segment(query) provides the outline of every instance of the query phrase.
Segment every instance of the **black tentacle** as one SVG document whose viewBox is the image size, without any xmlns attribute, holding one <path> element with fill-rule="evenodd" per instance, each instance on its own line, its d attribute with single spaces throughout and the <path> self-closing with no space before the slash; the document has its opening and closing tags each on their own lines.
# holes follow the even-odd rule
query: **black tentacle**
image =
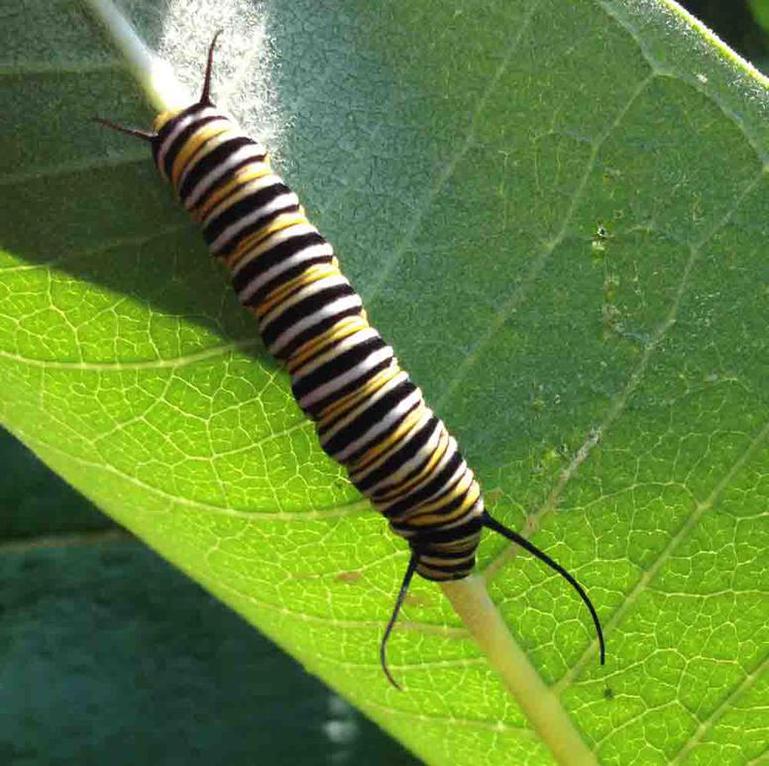
<svg viewBox="0 0 769 766">
<path fill-rule="evenodd" d="M 605 665 L 605 643 L 602 628 L 596 611 L 590 599 L 584 589 L 569 572 L 536 546 L 518 533 L 506 527 L 486 513 L 484 513 L 484 526 L 500 534 L 523 548 L 554 570 L 571 584 L 589 610 L 595 627 L 600 648 L 600 664 Z"/>
<path fill-rule="evenodd" d="M 215 34 L 209 47 L 203 87 L 202 93 L 198 103 L 205 106 L 211 106 L 212 102 L 210 98 L 211 82 L 214 52 L 217 40 L 224 30 L 219 29 Z"/>
<path fill-rule="evenodd" d="M 153 141 L 157 134 L 121 125 L 110 120 L 96 116 L 93 120 L 103 125 L 112 129 L 141 139 L 149 142 Z"/>
<path fill-rule="evenodd" d="M 384 673 L 390 683 L 398 690 L 402 690 L 391 674 L 387 666 L 386 653 L 386 645 L 396 621 L 401 607 L 407 593 L 418 562 L 418 555 L 412 552 L 392 614 L 385 629 L 380 645 L 380 662 Z"/>
</svg>

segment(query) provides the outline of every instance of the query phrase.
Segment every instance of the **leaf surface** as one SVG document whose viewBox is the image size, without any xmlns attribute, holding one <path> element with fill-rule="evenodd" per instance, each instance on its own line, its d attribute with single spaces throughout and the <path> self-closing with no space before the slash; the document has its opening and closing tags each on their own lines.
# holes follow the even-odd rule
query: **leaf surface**
<svg viewBox="0 0 769 766">
<path fill-rule="evenodd" d="M 527 532 L 586 585 L 607 627 L 609 662 L 600 670 L 588 617 L 563 582 L 489 535 L 482 541 L 479 569 L 513 634 L 599 761 L 609 764 L 757 763 L 767 755 L 767 617 L 769 402 L 766 319 L 769 310 L 766 86 L 763 80 L 668 2 L 436 2 L 400 0 L 393 3 L 266 3 L 267 25 L 277 64 L 271 80 L 281 117 L 278 165 L 336 249 L 376 324 L 457 437 L 487 491 L 494 515 Z M 132 81 L 78 4 L 64 0 L 6 13 L 0 175 L 6 198 L 0 253 L 0 419 L 82 493 L 237 610 L 431 764 L 554 763 L 435 585 L 416 583 L 391 646 L 391 664 L 409 692 L 389 689 L 377 663 L 377 644 L 408 555 L 320 450 L 290 395 L 286 377 L 267 356 L 196 232 L 156 176 L 143 146 L 89 125 L 94 113 L 145 126 L 152 120 Z M 158 41 L 164 20 L 148 9 L 138 19 L 150 43 Z"/>
</svg>

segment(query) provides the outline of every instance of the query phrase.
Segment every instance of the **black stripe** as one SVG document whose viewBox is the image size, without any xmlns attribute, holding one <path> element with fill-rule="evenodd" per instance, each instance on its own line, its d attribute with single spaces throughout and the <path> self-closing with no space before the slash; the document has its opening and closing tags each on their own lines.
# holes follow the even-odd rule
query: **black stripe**
<svg viewBox="0 0 769 766">
<path fill-rule="evenodd" d="M 160 149 L 165 140 L 178 123 L 183 119 L 197 111 L 200 107 L 197 103 L 183 110 L 168 120 L 164 124 L 152 139 L 151 149 L 152 149 L 153 160 L 156 166 L 161 169 L 158 161 L 158 157 Z"/>
<path fill-rule="evenodd" d="M 257 257 L 253 258 L 234 275 L 232 279 L 233 288 L 238 294 L 253 280 L 257 278 L 281 261 L 291 257 L 307 247 L 326 243 L 325 239 L 317 232 L 291 237 L 275 245 Z"/>
<path fill-rule="evenodd" d="M 226 240 L 224 244 L 218 247 L 215 252 L 211 247 L 212 240 L 208 237 L 208 228 L 204 229 L 204 236 L 213 254 L 218 257 L 225 257 L 231 254 L 237 247 L 239 243 L 252 234 L 257 232 L 261 229 L 265 228 L 275 219 L 281 215 L 288 212 L 299 212 L 300 206 L 294 203 L 287 203 L 286 205 L 270 212 L 239 230 L 237 234 Z"/>
<path fill-rule="evenodd" d="M 377 374 L 388 367 L 391 363 L 393 357 L 392 356 L 382 361 L 367 371 L 360 377 L 329 394 L 329 395 L 307 407 L 304 411 L 314 420 L 319 419 L 324 409 L 330 406 L 335 402 L 352 393 L 370 380 Z M 343 408 L 334 418 L 327 423 L 327 427 L 331 428 L 340 420 L 349 414 L 349 410 Z M 359 402 L 355 404 L 357 406 L 362 402 Z"/>
<path fill-rule="evenodd" d="M 374 336 L 356 344 L 341 352 L 337 349 L 336 353 L 326 362 L 318 366 L 315 370 L 292 383 L 292 390 L 294 398 L 298 401 L 318 387 L 331 382 L 335 378 L 348 372 L 353 368 L 364 361 L 372 354 L 385 348 L 386 345 L 379 336 Z M 327 348 L 323 352 L 328 353 L 345 341 L 350 341 L 350 335 Z"/>
<path fill-rule="evenodd" d="M 290 328 L 299 321 L 315 313 L 327 305 L 340 298 L 355 296 L 355 291 L 349 284 L 343 283 L 327 287 L 316 292 L 311 293 L 291 306 L 286 308 L 269 323 L 261 327 L 261 333 L 266 346 L 272 345 L 279 335 Z"/>
<path fill-rule="evenodd" d="M 322 264 L 329 264 L 334 256 L 317 256 L 307 260 L 301 264 L 286 270 L 263 285 L 257 290 L 247 299 L 241 302 L 244 306 L 257 307 L 261 302 L 267 298 L 272 291 L 280 288 L 283 284 L 287 284 L 294 279 L 298 277 L 312 266 Z"/>
<path fill-rule="evenodd" d="M 324 444 L 323 439 L 325 429 L 318 429 L 322 448 L 338 462 L 343 462 L 334 456 L 346 448 L 384 418 L 394 408 L 403 400 L 418 389 L 407 377 L 374 402 L 367 405 L 349 424 L 342 428 Z M 410 409 L 402 413 L 398 419 L 372 441 L 355 451 L 346 461 L 351 462 L 364 452 L 382 441 L 397 428 L 410 411 L 419 404 L 418 400 Z"/>
<path fill-rule="evenodd" d="M 442 544 L 459 542 L 468 537 L 466 553 L 468 553 L 473 549 L 472 538 L 483 526 L 483 518 L 479 515 L 465 517 L 465 520 L 455 526 L 444 528 L 437 524 L 433 526 L 423 527 L 411 527 L 407 523 L 390 521 L 390 526 L 393 531 L 402 536 L 407 536 L 411 547 L 432 556 L 435 552 L 429 547 L 433 544 Z M 459 551 L 457 555 L 462 556 L 465 552 Z"/>
<path fill-rule="evenodd" d="M 451 484 L 447 484 L 453 473 L 458 469 L 462 462 L 462 457 L 457 449 L 442 468 L 436 472 L 421 488 L 411 491 L 388 506 L 383 512 L 385 516 L 391 517 L 400 515 L 424 502 L 446 485 L 444 491 L 431 502 L 439 501 L 442 496 L 450 492 L 462 479 L 466 475 L 467 469 Z M 443 513 L 449 506 L 456 507 L 461 503 L 453 501 L 444 508 L 439 508 L 430 513 Z M 472 484 L 468 488 L 457 500 L 464 499 Z"/>
<path fill-rule="evenodd" d="M 431 515 L 448 516 L 464 503 L 473 486 L 471 483 L 466 490 L 456 497 L 433 510 L 428 513 Z M 445 497 L 445 495 L 459 483 L 459 478 L 456 482 L 452 483 L 445 493 L 442 493 L 441 497 Z M 411 525 L 408 517 L 399 523 L 407 526 Z M 391 512 L 389 508 L 384 515 L 388 516 Z M 415 529 L 420 525 L 415 524 L 410 528 Z M 408 505 L 403 511 L 408 513 Z M 438 525 L 443 522 L 438 521 L 433 524 Z M 457 521 L 457 519 L 452 519 L 451 522 Z M 439 497 L 436 502 L 442 498 Z"/>
<path fill-rule="evenodd" d="M 393 492 L 402 494 L 402 487 L 418 477 L 441 443 L 441 431 L 448 437 L 445 427 L 441 423 L 441 428 L 438 432 L 438 441 L 435 447 L 414 465 L 409 472 L 396 482 L 389 482 L 373 493 L 369 486 L 367 494 L 371 493 L 371 498 L 375 503 L 384 504 L 391 501 L 384 501 L 383 496 L 392 495 Z M 431 428 L 433 423 L 437 425 L 440 421 L 435 416 L 431 416 L 426 428 L 419 434 L 419 449 L 431 438 L 432 434 Z M 392 472 L 385 472 L 385 465 L 376 470 L 376 480 L 371 483 L 375 484 L 380 480 L 384 480 L 401 467 L 399 465 L 394 467 Z M 451 450 L 450 444 L 447 442 L 441 458 Z M 417 449 L 413 448 L 413 453 L 405 456 L 403 462 L 417 454 Z"/>
<path fill-rule="evenodd" d="M 190 138 L 193 133 L 205 125 L 220 118 L 218 115 L 211 115 L 195 119 L 175 137 L 165 156 L 162 167 L 158 163 L 158 155 L 165 138 L 179 121 L 196 110 L 190 109 L 181 113 L 164 125 L 153 145 L 153 155 L 157 166 L 165 173 L 166 177 L 170 180 L 174 161 Z"/>
<path fill-rule="evenodd" d="M 256 211 L 263 206 L 270 203 L 279 196 L 291 190 L 284 184 L 279 182 L 253 192 L 227 207 L 219 214 L 207 222 L 204 228 L 204 234 L 206 241 L 209 245 L 229 226 L 235 223 L 243 217 Z M 210 154 L 216 154 L 216 150 Z"/>
<path fill-rule="evenodd" d="M 236 136 L 223 142 L 203 157 L 198 159 L 192 158 L 189 169 L 179 190 L 179 195 L 185 204 L 196 184 L 221 163 L 228 159 L 230 155 L 242 147 L 250 145 L 257 145 L 255 141 L 245 136 Z M 213 184 L 206 189 L 202 198 L 198 200 L 197 205 L 202 204 L 213 189 L 224 184 L 232 178 L 236 171 L 248 164 L 257 162 L 264 159 L 265 155 L 261 154 L 244 159 L 234 165 L 219 177 Z M 199 150 L 209 142 L 207 140 Z"/>
<path fill-rule="evenodd" d="M 452 562 L 458 563 L 472 553 L 474 532 L 473 534 L 467 535 L 441 543 L 445 548 L 436 547 L 438 544 L 433 541 L 429 546 L 425 545 L 419 545 L 420 553 L 426 557 L 439 560 L 434 566 L 439 569 L 443 564 Z M 428 566 L 433 566 L 433 564 L 425 564 Z"/>
<path fill-rule="evenodd" d="M 436 416 L 432 416 L 413 437 L 398 447 L 388 459 L 383 462 L 381 466 L 375 469 L 358 481 L 353 479 L 353 483 L 359 491 L 366 494 L 369 489 L 393 474 L 403 465 L 415 457 L 426 444 L 435 430 L 439 422 Z M 428 453 L 424 458 L 400 483 L 404 483 L 418 473 L 425 463 L 431 457 L 432 453 Z M 383 487 L 382 492 L 390 492 L 394 489 L 394 485 Z M 376 494 L 371 499 L 376 500 Z"/>
<path fill-rule="evenodd" d="M 325 318 L 311 327 L 295 336 L 292 340 L 280 347 L 273 350 L 273 356 L 282 361 L 290 363 L 291 356 L 295 353 L 305 344 L 313 341 L 319 336 L 333 328 L 339 322 L 348 317 L 361 316 L 362 309 L 360 305 L 355 305 L 336 314 L 329 318 Z"/>
<path fill-rule="evenodd" d="M 475 566 L 475 556 L 461 563 L 451 564 L 434 564 L 426 561 L 423 566 L 433 571 L 430 573 L 421 570 L 418 562 L 416 571 L 424 578 L 433 581 L 441 581 L 462 579 L 468 575 Z"/>
<path fill-rule="evenodd" d="M 355 462 L 359 459 L 376 444 L 379 444 L 389 437 L 400 427 L 407 416 L 419 407 L 423 400 L 420 399 L 403 414 L 383 432 L 379 434 L 373 443 L 369 443 L 352 453 L 347 459 L 347 463 Z"/>
<path fill-rule="evenodd" d="M 456 568 L 456 571 L 444 573 L 440 573 L 437 575 L 431 574 L 421 570 L 418 564 L 415 571 L 424 579 L 434 582 L 442 582 L 459 580 L 467 577 L 475 566 L 475 556 L 468 563 L 467 567 Z"/>
<path fill-rule="evenodd" d="M 351 307 L 333 315 L 331 318 L 326 318 L 300 334 L 282 348 L 275 351 L 274 354 L 278 359 L 288 361 L 291 355 L 296 351 L 304 344 L 330 329 L 341 320 L 347 317 L 360 316 L 362 310 L 360 305 Z"/>
</svg>

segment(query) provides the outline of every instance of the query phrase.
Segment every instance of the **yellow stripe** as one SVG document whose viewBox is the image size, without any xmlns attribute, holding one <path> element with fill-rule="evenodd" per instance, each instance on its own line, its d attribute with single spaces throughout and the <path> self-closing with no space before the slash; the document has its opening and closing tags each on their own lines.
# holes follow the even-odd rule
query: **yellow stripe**
<svg viewBox="0 0 769 766">
<path fill-rule="evenodd" d="M 449 495 L 420 508 L 418 512 L 411 514 L 407 512 L 401 516 L 392 518 L 391 521 L 405 523 L 413 527 L 427 527 L 451 523 L 460 519 L 477 501 L 480 496 L 480 489 L 470 474 L 470 486 L 466 482 L 461 491 L 454 491 Z M 448 513 L 440 512 L 441 508 L 462 493 L 469 490 L 468 495 L 458 508 Z"/>
<path fill-rule="evenodd" d="M 452 545 L 440 544 L 435 544 L 435 548 L 442 553 L 457 553 L 462 554 L 455 557 L 451 563 L 458 564 L 464 561 L 469 561 L 475 554 L 474 550 L 470 551 L 469 549 L 472 545 L 471 541 L 476 537 L 477 533 L 470 533 L 466 537 L 462 538 Z M 436 556 L 424 555 L 419 558 L 426 562 L 428 566 L 440 566 L 441 562 L 445 564 L 446 560 Z"/>
<path fill-rule="evenodd" d="M 345 317 L 319 336 L 308 341 L 299 348 L 291 358 L 287 365 L 287 369 L 290 374 L 294 373 L 310 359 L 322 352 L 325 346 L 330 345 L 350 335 L 365 329 L 369 326 L 361 320 L 360 316 Z"/>
<path fill-rule="evenodd" d="M 264 300 L 260 302 L 257 308 L 257 316 L 260 318 L 264 316 L 292 293 L 308 286 L 324 278 L 340 275 L 339 268 L 332 264 L 316 264 L 306 269 L 296 277 L 278 287 L 271 293 L 266 296 Z"/>
<path fill-rule="evenodd" d="M 319 350 L 312 360 L 312 371 L 306 371 L 301 368 L 293 368 L 297 376 L 304 376 L 312 373 L 316 371 L 322 366 L 331 361 L 345 350 L 337 348 L 332 344 L 325 348 Z M 357 334 L 357 330 L 356 333 L 348 333 L 343 337 L 348 337 L 352 334 Z"/>
<path fill-rule="evenodd" d="M 469 564 L 475 555 L 474 551 L 466 555 L 458 556 L 449 560 L 443 558 L 433 557 L 426 555 L 420 555 L 419 562 L 421 568 L 423 564 L 426 568 L 434 571 L 447 564 L 456 565 L 460 565 L 464 563 Z M 451 553 L 451 549 L 445 549 L 442 545 L 439 550 L 446 552 Z M 469 535 L 468 538 L 474 537 L 474 535 Z"/>
<path fill-rule="evenodd" d="M 480 531 L 466 533 L 464 537 L 447 542 L 434 543 L 434 550 L 444 553 L 448 553 L 452 554 L 459 560 L 472 556 L 473 539 L 480 536 Z M 461 526 L 462 522 L 466 520 L 467 516 L 463 519 L 458 519 L 459 523 L 453 527 Z"/>
<path fill-rule="evenodd" d="M 229 265 L 231 259 L 239 255 L 238 261 L 233 264 L 232 269 L 236 266 L 239 261 L 248 254 L 252 260 L 270 251 L 277 244 L 272 241 L 272 237 L 295 226 L 310 225 L 304 214 L 304 210 L 300 208 L 300 214 L 294 213 L 283 214 L 274 220 L 273 224 L 285 220 L 287 216 L 291 219 L 288 224 L 279 226 L 275 230 L 270 229 L 265 235 L 265 229 L 262 229 L 252 234 L 238 246 L 234 254 L 225 262 Z M 239 256 L 244 247 L 249 248 Z M 251 246 L 248 244 L 256 241 L 257 244 Z M 297 215 L 301 216 L 296 219 Z"/>
<path fill-rule="evenodd" d="M 405 434 L 423 414 L 426 408 L 423 400 L 404 420 L 398 428 L 388 437 L 368 450 L 356 461 L 350 464 L 349 472 L 361 470 L 369 462 L 374 460 L 385 451 L 391 448 L 396 448 L 399 442 Z"/>
<path fill-rule="evenodd" d="M 351 392 L 328 407 L 321 413 L 318 419 L 320 428 L 327 428 L 338 416 L 342 416 L 353 410 L 362 400 L 372 395 L 384 385 L 402 371 L 395 360 L 388 367 L 378 373 L 358 390 Z"/>
<path fill-rule="evenodd" d="M 394 501 L 400 496 L 404 496 L 421 484 L 434 471 L 436 466 L 447 452 L 450 438 L 446 428 L 442 429 L 439 437 L 439 441 L 426 463 L 415 477 L 411 479 L 406 483 L 396 484 L 382 496 L 377 495 L 376 502 L 379 504 L 388 504 Z"/>
<path fill-rule="evenodd" d="M 277 216 L 270 224 L 245 238 L 231 255 L 224 260 L 228 269 L 233 270 L 240 260 L 246 255 L 250 248 L 256 248 L 273 234 L 295 225 L 302 224 L 309 224 L 302 207 L 298 212 L 286 213 Z M 263 254 L 268 248 L 256 254 Z"/>
<path fill-rule="evenodd" d="M 406 517 L 392 520 L 397 523 L 405 523 L 414 528 L 428 528 L 456 522 L 460 520 L 470 510 L 477 500 L 477 496 L 471 503 L 463 503 L 460 507 L 448 514 L 439 512 L 430 514 L 424 516 L 420 514 L 410 518 Z"/>
<path fill-rule="evenodd" d="M 414 524 L 418 526 L 423 526 L 429 522 L 420 522 L 420 518 L 430 518 L 429 514 L 432 514 L 444 507 L 467 491 L 474 480 L 472 473 L 467 469 L 455 487 L 446 494 L 442 495 L 434 501 L 419 506 L 419 508 L 404 512 L 401 516 L 392 518 L 395 520 L 407 520 L 409 524 Z M 442 517 L 446 522 L 450 521 L 459 515 L 452 511 L 450 515 L 443 514 Z"/>
<path fill-rule="evenodd" d="M 398 448 L 402 440 L 423 416 L 425 409 L 423 401 L 415 410 L 408 414 L 401 424 L 392 435 L 390 448 L 384 453 L 376 446 L 363 455 L 355 464 L 354 470 L 357 472 L 365 471 L 386 461 Z M 381 456 L 381 460 L 377 459 Z"/>
<path fill-rule="evenodd" d="M 164 125 L 179 114 L 181 113 L 182 109 L 180 108 L 170 110 L 159 113 L 154 119 L 153 124 L 153 129 L 156 133 L 160 131 Z"/>
<path fill-rule="evenodd" d="M 342 431 L 353 423 L 372 405 L 365 400 L 355 408 L 348 412 L 341 418 L 335 421 L 329 430 L 325 431 L 318 429 L 318 434 L 321 446 L 325 446 L 328 442 L 332 440 Z M 402 370 L 392 379 L 396 383 L 388 390 L 392 391 L 398 388 L 398 384 L 408 380 L 408 375 Z M 357 462 L 348 456 L 343 463 L 349 472 Z M 381 438 L 381 434 L 378 434 L 365 441 L 369 444 L 373 438 L 374 446 L 368 449 L 376 449 L 378 446 L 377 439 Z M 353 434 L 353 442 L 358 442 L 364 434 Z M 357 447 L 351 451 L 355 452 L 362 447 Z M 346 449 L 352 446 L 352 442 L 344 448 Z M 383 396 L 388 394 L 384 391 Z M 397 380 L 400 376 L 401 380 Z M 339 460 L 336 462 L 343 462 Z"/>
<path fill-rule="evenodd" d="M 218 119 L 210 123 L 204 125 L 190 136 L 174 160 L 171 173 L 171 182 L 174 188 L 177 189 L 180 178 L 188 162 L 199 149 L 210 139 L 227 131 L 231 130 L 231 124 L 227 121 Z"/>
<path fill-rule="evenodd" d="M 254 194 L 256 190 L 251 187 L 249 182 L 242 183 L 240 188 L 233 193 L 227 198 L 221 202 L 211 211 L 210 216 L 212 218 L 220 215 L 240 200 L 251 194 Z M 274 175 L 275 180 L 274 183 L 278 183 L 279 179 Z M 269 183 L 261 188 L 268 188 Z"/>
<path fill-rule="evenodd" d="M 209 196 L 204 198 L 197 206 L 193 215 L 196 221 L 201 222 L 218 203 L 245 183 L 272 173 L 272 168 L 267 160 L 263 162 L 255 162 L 238 171 L 232 179 L 218 188 Z"/>
</svg>

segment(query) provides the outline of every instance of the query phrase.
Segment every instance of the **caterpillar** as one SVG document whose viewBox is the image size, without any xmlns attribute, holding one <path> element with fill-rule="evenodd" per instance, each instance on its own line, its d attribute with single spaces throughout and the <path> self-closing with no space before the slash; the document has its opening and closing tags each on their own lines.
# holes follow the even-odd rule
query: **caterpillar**
<svg viewBox="0 0 769 766">
<path fill-rule="evenodd" d="M 212 255 L 225 264 L 240 302 L 255 316 L 266 348 L 290 374 L 292 393 L 302 411 L 313 422 L 322 449 L 345 468 L 352 483 L 387 520 L 392 531 L 405 540 L 410 549 L 409 561 L 379 648 L 380 664 L 389 683 L 401 689 L 387 666 L 386 647 L 414 574 L 437 582 L 466 578 L 473 570 L 483 527 L 490 529 L 528 551 L 567 580 L 590 611 L 599 643 L 601 664 L 605 663 L 605 644 L 599 617 L 585 590 L 568 571 L 524 537 L 495 520 L 485 508 L 479 484 L 442 421 L 427 406 L 420 390 L 400 366 L 393 351 L 369 323 L 361 299 L 341 272 L 333 249 L 308 219 L 296 195 L 272 169 L 266 148 L 243 132 L 211 99 L 211 78 L 217 33 L 210 45 L 201 96 L 191 107 L 158 114 L 151 132 L 123 126 L 103 118 L 95 118 L 99 123 L 148 142 L 158 171 L 172 186 L 179 200 L 200 226 Z"/>
</svg>

